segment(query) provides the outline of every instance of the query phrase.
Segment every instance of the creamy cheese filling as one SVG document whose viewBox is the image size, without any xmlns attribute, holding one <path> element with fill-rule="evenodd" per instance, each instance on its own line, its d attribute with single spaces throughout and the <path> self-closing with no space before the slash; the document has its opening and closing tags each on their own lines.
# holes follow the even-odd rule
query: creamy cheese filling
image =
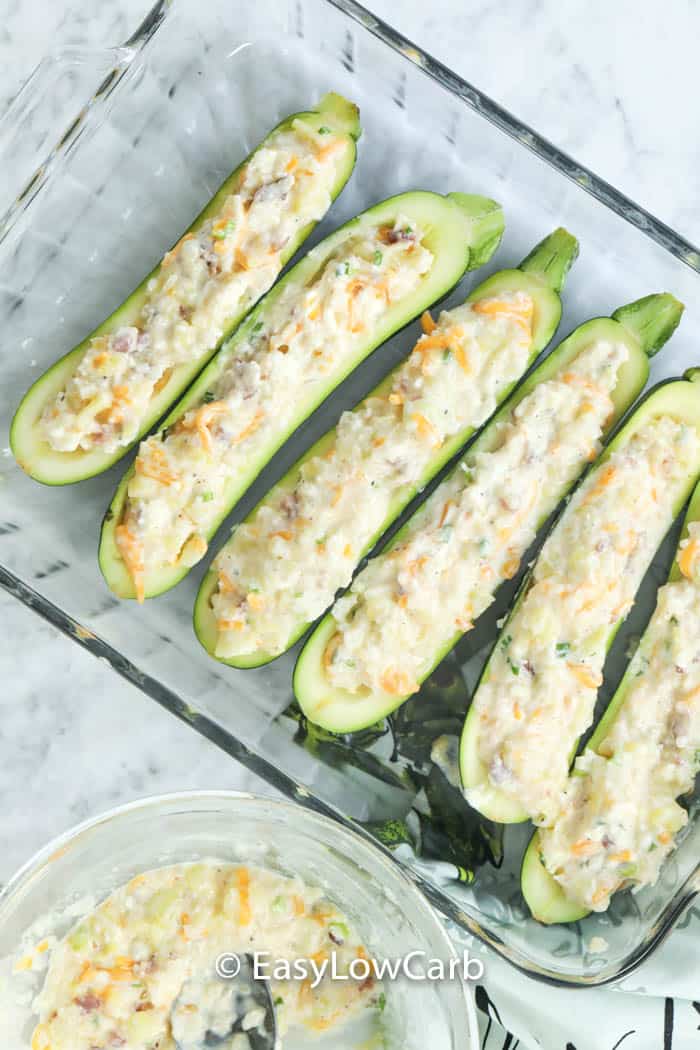
<svg viewBox="0 0 700 1050">
<path fill-rule="evenodd" d="M 474 620 L 490 605 L 501 581 L 514 576 L 543 516 L 550 512 L 548 493 L 574 479 L 586 461 L 597 454 L 601 433 L 613 409 L 610 393 L 616 384 L 618 370 L 629 354 L 625 345 L 598 341 L 582 349 L 576 357 L 550 379 L 539 383 L 498 425 L 496 442 L 491 450 L 469 454 L 457 470 L 440 485 L 409 524 L 399 544 L 370 562 L 332 612 L 338 628 L 325 653 L 326 673 L 331 684 L 361 696 L 368 692 L 402 696 L 415 691 L 439 653 L 452 645 L 456 634 L 469 630 Z"/>
<path fill-rule="evenodd" d="M 250 469 L 250 459 L 280 439 L 299 415 L 299 402 L 308 396 L 309 388 L 326 383 L 328 374 L 350 364 L 359 346 L 399 300 L 409 297 L 432 266 L 433 254 L 421 244 L 423 232 L 401 215 L 393 225 L 362 227 L 342 243 L 308 284 L 288 283 L 243 343 L 237 341 L 233 352 L 223 358 L 219 374 L 204 403 L 190 409 L 172 428 L 141 443 L 122 521 L 116 530 L 117 542 L 139 594 L 145 568 L 194 564 L 207 550 L 206 536 L 226 502 L 226 487 L 240 470 Z"/>
<path fill-rule="evenodd" d="M 691 524 L 688 538 L 682 543 L 678 560 L 684 576 L 660 589 L 656 609 L 631 664 L 621 706 L 596 752 L 589 748 L 579 758 L 564 791 L 561 810 L 552 828 L 540 829 L 540 847 L 544 863 L 571 898 L 590 910 L 606 910 L 611 894 L 625 884 L 638 888 L 656 883 L 662 863 L 673 848 L 675 837 L 689 817 L 676 798 L 691 790 L 700 761 L 700 522 Z"/>
<path fill-rule="evenodd" d="M 348 975 L 351 962 L 368 954 L 348 918 L 316 888 L 265 869 L 210 862 L 203 862 L 147 871 L 113 893 L 59 943 L 42 943 L 17 966 L 29 969 L 50 963 L 36 1006 L 40 1019 L 32 1037 L 31 1050 L 94 1050 L 98 1047 L 148 1050 L 174 1048 L 173 1036 L 182 1045 L 201 1045 L 197 1038 L 226 1020 L 225 981 L 212 986 L 216 959 L 224 953 L 269 952 L 269 960 L 314 960 L 319 964 L 333 955 L 337 973 Z M 299 1026 L 318 1033 L 339 1026 L 364 1011 L 382 1004 L 381 983 L 373 979 L 331 980 L 328 973 L 315 988 L 311 977 L 304 980 L 271 980 L 271 990 L 281 1033 Z M 239 1036 L 227 1046 L 248 1047 L 248 1038 Z"/>
<path fill-rule="evenodd" d="M 339 160 L 343 157 L 343 138 L 331 133 L 321 135 L 297 119 L 290 129 L 275 132 L 241 169 L 235 191 L 226 198 L 219 213 L 204 222 L 196 232 L 186 234 L 164 258 L 158 273 L 149 280 L 137 321 L 93 338 L 65 387 L 46 407 L 41 418 L 42 433 L 53 449 L 68 452 L 95 448 L 111 453 L 135 440 L 155 397 L 179 365 L 194 363 L 219 343 L 230 319 L 252 304 L 272 285 L 282 266 L 282 252 L 290 240 L 309 223 L 319 220 L 329 208 Z"/>
<path fill-rule="evenodd" d="M 479 720 L 478 742 L 480 759 L 488 770 L 488 782 L 520 804 L 537 824 L 548 825 L 559 811 L 573 747 L 591 722 L 611 630 L 630 609 L 643 576 L 673 519 L 673 501 L 700 454 L 700 442 L 696 429 L 664 416 L 650 419 L 584 481 L 541 551 L 529 588 L 512 615 L 474 699 Z M 466 795 L 478 801 L 479 787 Z"/>
<path fill-rule="evenodd" d="M 332 602 L 336 591 L 350 582 L 354 566 L 381 529 L 394 501 L 419 482 L 436 450 L 467 426 L 478 427 L 494 410 L 502 391 L 517 380 L 527 366 L 532 340 L 533 300 L 523 292 L 486 298 L 441 314 L 437 325 L 425 314 L 424 333 L 382 397 L 368 397 L 357 409 L 341 416 L 332 444 L 303 464 L 297 484 L 279 491 L 239 528 L 215 560 L 219 584 L 211 599 L 219 627 L 216 655 L 226 657 L 258 650 L 273 654 L 283 651 L 303 625 L 316 619 Z"/>
</svg>

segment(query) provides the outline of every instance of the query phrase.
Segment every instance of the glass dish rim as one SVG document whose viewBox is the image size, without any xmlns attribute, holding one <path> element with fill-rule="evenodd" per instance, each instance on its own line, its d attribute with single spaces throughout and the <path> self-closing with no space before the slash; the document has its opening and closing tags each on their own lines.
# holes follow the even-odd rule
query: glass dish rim
<svg viewBox="0 0 700 1050">
<path fill-rule="evenodd" d="M 408 62 L 436 81 L 451 94 L 538 157 L 693 270 L 700 274 L 700 248 L 606 180 L 596 174 L 454 71 L 355 0 L 321 0 L 364 28 Z M 32 203 L 48 180 L 53 170 L 72 147 L 130 69 L 134 59 L 154 35 L 178 0 L 155 0 L 138 27 L 123 43 L 112 47 L 87 49 L 89 54 L 114 54 L 115 63 L 56 144 L 46 155 L 0 218 L 0 242 L 8 235 L 22 211 Z M 0 128 L 9 125 L 21 111 L 27 93 L 31 95 L 32 81 L 44 63 L 58 60 L 62 54 L 74 52 L 78 55 L 84 50 L 70 46 L 47 54 L 22 85 L 0 120 Z"/>
<path fill-rule="evenodd" d="M 240 740 L 202 712 L 194 711 L 184 700 L 158 679 L 142 671 L 97 634 L 84 626 L 0 565 L 0 586 L 70 639 L 98 658 L 107 662 L 114 671 L 281 793 L 286 804 L 297 803 L 306 810 L 339 823 L 353 834 L 363 839 L 401 869 L 436 910 L 488 946 L 523 974 L 556 987 L 569 988 L 599 987 L 619 981 L 635 970 L 668 936 L 678 920 L 700 891 L 697 878 L 700 867 L 691 872 L 659 921 L 620 965 L 591 976 L 564 976 L 543 967 L 521 964 L 508 947 L 418 872 L 397 860 L 389 849 L 380 843 L 357 822 L 353 820 Z M 0 905 L 5 897 L 0 891 Z"/>
<path fill-rule="evenodd" d="M 183 699 L 156 678 L 144 672 L 109 644 L 0 564 L 0 587 L 92 654 L 106 661 L 117 673 L 279 791 L 288 800 L 340 824 L 378 849 L 403 871 L 435 909 L 489 947 L 525 975 L 557 987 L 579 988 L 598 987 L 622 980 L 652 954 L 700 892 L 700 863 L 688 876 L 644 939 L 617 965 L 603 969 L 594 975 L 563 975 L 545 967 L 519 962 L 510 947 L 418 873 L 400 862 L 359 825 L 202 713 L 192 710 Z M 695 272 L 700 274 L 700 249 L 566 153 L 354 0 L 320 0 L 356 23 L 439 84 L 453 96 L 522 145 Z M 89 49 L 88 54 L 114 55 L 115 64 L 5 212 L 0 218 L 0 242 L 7 236 L 23 213 L 29 208 L 88 126 L 97 116 L 138 55 L 153 36 L 178 0 L 156 0 L 137 29 L 121 46 Z M 30 75 L 0 120 L 0 130 L 18 117 L 32 91 L 32 82 L 44 64 L 59 61 L 66 52 L 87 53 L 79 49 L 68 48 L 49 54 Z"/>
<path fill-rule="evenodd" d="M 141 811 L 157 811 L 161 806 L 195 804 L 199 802 L 243 803 L 244 808 L 249 803 L 297 815 L 293 818 L 329 828 L 337 829 L 338 820 L 288 799 L 243 790 L 210 788 L 163 792 L 139 797 L 111 807 L 68 827 L 53 837 L 31 855 L 0 889 L 0 912 L 8 900 L 39 870 L 54 859 L 67 846 L 95 828 L 112 823 L 116 819 Z M 342 828 L 348 838 L 361 841 L 366 849 L 373 854 L 392 879 L 396 877 L 411 896 L 414 904 L 433 920 L 436 931 L 454 958 L 458 958 L 458 952 L 438 914 L 429 904 L 414 882 L 405 866 L 394 864 L 390 851 L 384 849 L 371 837 L 348 822 Z"/>
</svg>

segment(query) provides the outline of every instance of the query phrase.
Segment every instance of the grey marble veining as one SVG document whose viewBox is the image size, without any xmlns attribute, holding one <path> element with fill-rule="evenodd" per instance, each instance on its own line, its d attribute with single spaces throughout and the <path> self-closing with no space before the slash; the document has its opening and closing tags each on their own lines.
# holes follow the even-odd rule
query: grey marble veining
<svg viewBox="0 0 700 1050">
<path fill-rule="evenodd" d="M 700 240 L 698 104 L 693 84 L 696 42 L 700 34 L 700 8 L 691 0 L 679 0 L 665 7 L 625 0 L 606 5 L 577 0 L 432 0 L 429 6 L 406 0 L 369 0 L 372 9 L 571 153 L 690 238 Z M 252 787 L 253 779 L 213 746 L 197 736 L 13 600 L 0 595 L 0 708 L 0 797 L 4 803 L 0 831 L 0 882 L 50 837 L 79 820 L 119 803 L 148 793 L 196 787 Z M 69 43 L 91 48 L 117 44 L 133 29 L 147 6 L 146 0 L 120 0 L 98 5 L 80 5 L 72 0 L 0 0 L 0 115 L 28 73 L 45 53 Z"/>
</svg>

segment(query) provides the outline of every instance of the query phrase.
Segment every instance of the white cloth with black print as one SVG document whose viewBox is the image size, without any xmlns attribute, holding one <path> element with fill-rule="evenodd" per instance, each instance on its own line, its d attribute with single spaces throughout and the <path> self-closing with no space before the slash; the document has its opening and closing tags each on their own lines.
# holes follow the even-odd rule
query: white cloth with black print
<svg viewBox="0 0 700 1050">
<path fill-rule="evenodd" d="M 700 905 L 689 909 L 671 935 L 649 960 L 618 984 L 596 989 L 560 989 L 526 977 L 488 948 L 471 939 L 455 936 L 458 945 L 467 945 L 471 956 L 484 962 L 484 977 L 475 987 L 481 1050 L 650 1050 L 700 1050 L 700 909 Z"/>
</svg>

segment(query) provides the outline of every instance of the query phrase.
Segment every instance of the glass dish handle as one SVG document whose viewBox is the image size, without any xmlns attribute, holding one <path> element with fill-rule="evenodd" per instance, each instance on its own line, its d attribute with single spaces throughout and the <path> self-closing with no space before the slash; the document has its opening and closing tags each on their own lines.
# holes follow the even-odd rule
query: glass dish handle
<svg viewBox="0 0 700 1050">
<path fill-rule="evenodd" d="M 53 169 L 60 164 L 77 140 L 89 130 L 94 112 L 100 109 L 130 65 L 135 52 L 130 46 L 100 49 L 68 46 L 42 59 L 17 94 L 0 120 L 0 171 L 4 172 L 0 191 L 0 240 L 7 232 L 18 213 L 26 210 L 39 193 Z"/>
<path fill-rule="evenodd" d="M 134 61 L 165 20 L 175 0 L 157 0 L 140 25 L 123 45 L 115 47 L 95 48 L 67 46 L 45 57 L 25 82 L 0 120 L 0 171 L 4 174 L 0 186 L 0 241 L 25 224 L 15 221 L 25 215 L 55 168 L 59 167 L 79 139 L 84 139 L 100 118 L 114 90 L 124 76 L 138 68 L 139 63 Z M 84 98 L 89 100 L 77 110 Z"/>
</svg>

